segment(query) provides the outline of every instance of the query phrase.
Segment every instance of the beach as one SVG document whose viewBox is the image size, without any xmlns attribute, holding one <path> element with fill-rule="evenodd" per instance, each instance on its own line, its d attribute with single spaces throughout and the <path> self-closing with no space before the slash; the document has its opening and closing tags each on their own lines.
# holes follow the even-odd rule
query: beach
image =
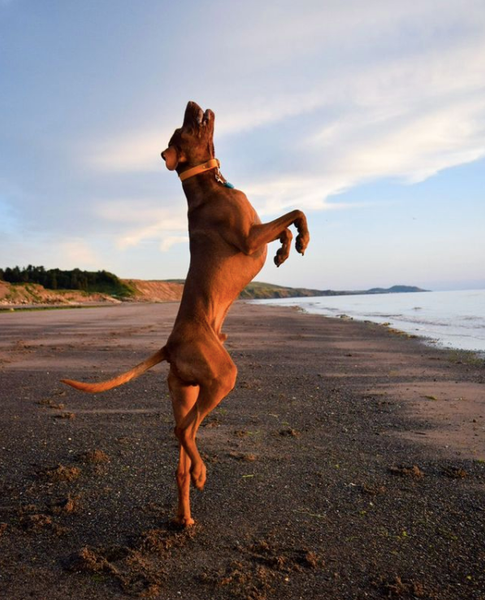
<svg viewBox="0 0 485 600">
<path fill-rule="evenodd" d="M 377 324 L 303 313 L 296 309 L 236 302 L 225 323 L 226 346 L 239 370 L 236 388 L 206 420 L 198 433 L 198 444 L 209 471 L 205 491 L 191 493 L 196 526 L 182 531 L 171 524 L 176 502 L 175 472 L 178 454 L 166 379 L 168 364 L 159 365 L 132 383 L 102 395 L 84 395 L 59 383 L 62 377 L 85 380 L 106 379 L 135 365 L 166 343 L 179 304 L 159 304 L 124 304 L 98 308 L 0 313 L 0 598 L 96 599 L 146 597 L 170 600 L 230 599 L 264 600 L 273 598 L 339 600 L 373 598 L 485 599 L 485 362 L 473 354 L 428 346 L 418 339 Z"/>
</svg>

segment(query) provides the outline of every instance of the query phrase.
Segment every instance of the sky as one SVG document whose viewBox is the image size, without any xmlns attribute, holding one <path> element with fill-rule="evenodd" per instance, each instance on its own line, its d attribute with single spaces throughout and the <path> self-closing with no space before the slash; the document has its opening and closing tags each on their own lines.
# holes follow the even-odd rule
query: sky
<svg viewBox="0 0 485 600">
<path fill-rule="evenodd" d="M 215 146 L 224 176 L 246 194 L 265 223 L 297 207 L 307 214 L 312 242 L 303 258 L 295 250 L 278 270 L 271 260 L 278 246 L 272 243 L 266 265 L 256 280 L 297 287 L 353 290 L 402 284 L 436 290 L 485 288 L 485 4 L 484 0 L 422 0 L 408 4 L 400 0 L 280 0 L 233 2 L 218 0 L 102 0 L 0 0 L 0 267 L 42 265 L 47 268 L 108 270 L 124 278 L 161 279 L 184 278 L 189 262 L 185 197 L 176 174 L 167 170 L 160 156 L 175 128 L 180 127 L 188 100 L 215 111 Z"/>
</svg>

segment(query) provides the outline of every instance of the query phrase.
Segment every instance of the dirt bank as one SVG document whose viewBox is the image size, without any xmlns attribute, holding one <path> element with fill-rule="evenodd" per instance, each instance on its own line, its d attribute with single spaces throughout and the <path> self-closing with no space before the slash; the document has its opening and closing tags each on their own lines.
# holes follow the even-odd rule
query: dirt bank
<svg viewBox="0 0 485 600">
<path fill-rule="evenodd" d="M 0 280 L 0 307 L 16 309 L 28 306 L 38 307 L 43 306 L 82 306 L 110 304 L 119 304 L 120 300 L 109 295 L 100 293 L 91 293 L 73 290 L 49 290 L 38 284 L 12 284 Z M 133 296 L 126 299 L 133 302 L 147 302 L 154 303 L 180 301 L 183 290 L 183 284 L 174 282 L 128 279 L 121 281 L 133 289 Z"/>
<path fill-rule="evenodd" d="M 159 302 L 178 301 L 182 298 L 183 287 L 184 287 L 182 283 L 149 280 L 127 279 L 128 280 L 121 280 L 135 290 L 135 294 L 134 298 L 136 301 L 153 302 Z"/>
<path fill-rule="evenodd" d="M 49 290 L 38 284 L 12 284 L 0 280 L 0 307 L 9 308 L 19 308 L 29 306 L 53 306 L 119 304 L 119 300 L 105 294 L 97 293 L 90 293 L 73 290 Z"/>
</svg>

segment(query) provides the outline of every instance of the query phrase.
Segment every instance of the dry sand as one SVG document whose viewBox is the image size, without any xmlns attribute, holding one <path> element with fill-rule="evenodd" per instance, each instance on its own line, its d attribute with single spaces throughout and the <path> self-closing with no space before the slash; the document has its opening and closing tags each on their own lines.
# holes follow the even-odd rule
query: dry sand
<svg viewBox="0 0 485 600">
<path fill-rule="evenodd" d="M 303 598 L 337 600 L 376 598 L 485 599 L 485 367 L 471 356 L 428 347 L 375 325 L 302 314 L 296 310 L 237 303 L 227 320 L 228 348 L 240 371 L 236 388 L 200 429 L 199 444 L 208 465 L 208 482 L 203 493 L 192 493 L 196 528 L 182 532 L 170 525 L 176 501 L 174 474 L 177 452 L 163 364 L 129 385 L 100 396 L 83 395 L 58 383 L 61 376 L 90 380 L 127 369 L 164 344 L 177 309 L 177 304 L 130 304 L 100 308 L 0 314 L 0 598 L 105 599 L 135 596 L 175 600 Z"/>
</svg>

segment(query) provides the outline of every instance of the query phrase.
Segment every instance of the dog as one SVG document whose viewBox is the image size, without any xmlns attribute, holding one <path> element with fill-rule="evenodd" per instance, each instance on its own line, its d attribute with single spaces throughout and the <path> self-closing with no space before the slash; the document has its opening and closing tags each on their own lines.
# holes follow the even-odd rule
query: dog
<svg viewBox="0 0 485 600">
<path fill-rule="evenodd" d="M 302 211 L 294 210 L 264 225 L 243 192 L 233 188 L 221 174 L 219 161 L 215 157 L 213 138 L 215 114 L 209 109 L 204 112 L 195 102 L 188 102 L 182 127 L 176 130 L 161 155 L 168 170 L 177 172 L 188 202 L 188 222 L 190 246 L 190 264 L 178 313 L 166 345 L 146 360 L 129 371 L 108 381 L 90 384 L 64 379 L 63 383 L 85 392 L 100 393 L 126 383 L 162 361 L 170 363 L 168 382 L 175 420 L 175 433 L 179 442 L 179 462 L 176 474 L 178 490 L 178 507 L 175 522 L 185 528 L 194 524 L 190 508 L 190 484 L 202 491 L 206 480 L 206 468 L 196 445 L 196 434 L 202 421 L 235 387 L 237 368 L 223 345 L 227 336 L 221 332 L 228 311 L 243 289 L 261 270 L 265 262 L 268 243 L 278 240 L 282 243 L 274 258 L 275 266 L 280 266 L 288 257 L 293 236 L 288 227 L 294 225 L 298 232 L 295 245 L 298 252 L 303 255 L 310 239 L 306 218 Z"/>
</svg>

